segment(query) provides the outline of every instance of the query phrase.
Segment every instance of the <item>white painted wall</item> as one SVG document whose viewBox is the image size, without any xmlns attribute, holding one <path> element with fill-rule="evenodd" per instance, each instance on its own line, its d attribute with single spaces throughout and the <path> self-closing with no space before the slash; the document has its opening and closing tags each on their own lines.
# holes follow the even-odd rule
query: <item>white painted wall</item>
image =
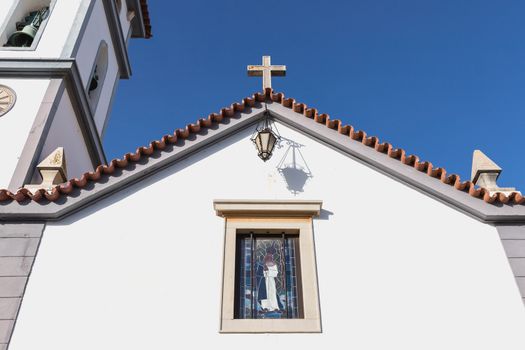
<svg viewBox="0 0 525 350">
<path fill-rule="evenodd" d="M 118 85 L 120 73 L 118 72 L 118 68 L 115 61 L 113 64 L 110 56 L 110 61 L 108 69 L 99 99 L 97 107 L 95 113 L 94 118 L 98 133 L 102 137 L 106 120 L 109 116 L 111 111 L 112 103 L 113 98 L 115 97 L 113 93 L 117 87 L 114 85 Z"/>
<path fill-rule="evenodd" d="M 17 0 L 3 0 L 2 2 L 2 6 L 3 10 L 1 11 L 0 12 L 0 27 L 7 19 L 7 18 L 9 11 L 12 7 L 14 3 L 19 1 Z"/>
<path fill-rule="evenodd" d="M 0 188 L 7 188 L 23 150 L 25 144 L 38 111 L 42 103 L 52 103 L 52 100 L 44 101 L 44 96 L 50 81 L 49 79 L 5 79 L 1 78 L 0 84 L 8 86 L 16 92 L 17 99 L 12 110 L 0 118 L 0 156 L 1 160 L 0 175 Z"/>
<path fill-rule="evenodd" d="M 86 143 L 76 117 L 76 113 L 71 103 L 70 97 L 68 92 L 65 90 L 59 104 L 41 153 L 38 162 L 42 161 L 58 147 L 64 147 L 65 153 L 68 178 L 79 178 L 83 173 L 93 170 L 93 166 L 89 154 Z"/>
<path fill-rule="evenodd" d="M 173 349 L 177 348 L 252 349 L 284 348 L 313 349 L 332 347 L 350 349 L 524 349 L 525 310 L 496 230 L 454 210 L 280 124 L 280 134 L 305 146 L 301 150 L 313 176 L 296 196 L 290 193 L 276 167 L 285 150 L 281 148 L 267 164 L 258 159 L 249 138 L 253 130 L 247 130 L 179 163 L 147 180 L 100 202 L 64 221 L 47 225 L 16 325 L 10 350 L 43 349 Z M 219 322 L 224 221 L 213 212 L 212 201 L 218 199 L 322 199 L 324 208 L 333 214 L 314 223 L 323 330 L 322 334 L 223 335 L 218 333 Z"/>
</svg>

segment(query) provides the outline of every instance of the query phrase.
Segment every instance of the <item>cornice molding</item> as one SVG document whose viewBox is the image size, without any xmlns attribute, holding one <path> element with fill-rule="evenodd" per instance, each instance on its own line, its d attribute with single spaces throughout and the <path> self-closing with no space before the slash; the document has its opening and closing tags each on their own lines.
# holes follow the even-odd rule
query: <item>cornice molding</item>
<svg viewBox="0 0 525 350">
<path fill-rule="evenodd" d="M 244 216 L 254 217 L 265 216 L 284 216 L 288 217 L 293 216 L 310 217 L 319 216 L 322 208 L 322 200 L 214 200 L 213 204 L 216 214 L 221 217 Z"/>
</svg>

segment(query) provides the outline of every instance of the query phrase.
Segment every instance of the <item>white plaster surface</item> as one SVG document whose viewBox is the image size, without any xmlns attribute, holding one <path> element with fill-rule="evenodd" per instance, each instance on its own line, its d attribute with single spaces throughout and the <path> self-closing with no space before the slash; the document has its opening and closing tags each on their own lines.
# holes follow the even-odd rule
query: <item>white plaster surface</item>
<svg viewBox="0 0 525 350">
<path fill-rule="evenodd" d="M 67 174 L 69 178 L 78 178 L 87 171 L 93 170 L 93 166 L 89 154 L 84 137 L 77 121 L 75 111 L 71 103 L 69 92 L 65 91 L 58 106 L 57 110 L 43 148 L 38 160 L 39 163 L 49 156 L 57 147 L 64 147 L 65 153 Z"/>
<path fill-rule="evenodd" d="M 117 63 L 114 57 L 109 57 L 109 64 L 108 69 L 99 99 L 98 103 L 94 117 L 96 127 L 100 137 L 102 137 L 104 127 L 106 120 L 110 115 L 111 102 L 114 97 L 113 94 L 115 83 L 119 84 L 117 77 L 119 75 Z"/>
<path fill-rule="evenodd" d="M 2 3 L 3 11 L 0 11 L 0 26 L 3 25 L 7 18 L 9 11 L 15 2 L 19 0 L 3 0 Z"/>
<path fill-rule="evenodd" d="M 285 153 L 285 147 L 278 150 L 267 164 L 258 159 L 249 138 L 252 130 L 246 130 L 167 169 L 151 178 L 106 199 L 63 221 L 47 225 L 16 325 L 10 350 L 45 349 L 204 349 L 333 348 L 358 349 L 524 349 L 525 310 L 496 230 L 454 210 L 280 124 L 279 130 L 282 135 L 303 145 L 301 151 L 313 176 L 307 181 L 303 191 L 292 195 L 276 167 Z M 213 212 L 212 199 L 321 199 L 326 212 L 314 223 L 323 334 L 220 335 L 219 328 L 224 221 Z"/>
<path fill-rule="evenodd" d="M 27 139 L 30 133 L 36 115 L 42 103 L 47 103 L 52 104 L 53 100 L 43 101 L 44 95 L 46 90 L 49 85 L 49 79 L 5 79 L 1 78 L 0 84 L 8 86 L 16 92 L 17 99 L 12 110 L 0 118 L 0 130 L 2 134 L 0 138 L 0 153 L 1 159 L 0 184 L 0 188 L 7 188 L 9 184 Z"/>
</svg>

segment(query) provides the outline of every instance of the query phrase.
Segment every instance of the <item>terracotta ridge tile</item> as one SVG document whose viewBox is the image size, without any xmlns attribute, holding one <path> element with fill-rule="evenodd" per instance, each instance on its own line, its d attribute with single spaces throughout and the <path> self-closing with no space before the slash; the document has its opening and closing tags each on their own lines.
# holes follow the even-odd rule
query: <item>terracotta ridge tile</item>
<svg viewBox="0 0 525 350">
<path fill-rule="evenodd" d="M 162 151 L 170 144 L 176 144 L 179 140 L 183 140 L 200 131 L 222 122 L 226 118 L 233 117 L 236 112 L 242 112 L 247 107 L 253 107 L 256 103 L 270 100 L 316 121 L 335 131 L 367 146 L 421 172 L 470 195 L 470 196 L 481 199 L 488 203 L 519 204 L 525 204 L 525 197 L 516 191 L 507 195 L 498 192 L 491 196 L 485 188 L 477 187 L 470 181 L 461 182 L 459 175 L 455 174 L 447 175 L 445 168 L 435 168 L 429 161 L 420 161 L 416 155 L 407 155 L 403 149 L 395 148 L 388 142 L 381 143 L 378 137 L 374 136 L 368 137 L 365 131 L 357 131 L 350 125 L 343 125 L 341 121 L 337 119 L 332 120 L 328 114 L 319 113 L 316 108 L 308 108 L 306 104 L 297 102 L 292 98 L 286 98 L 282 92 L 275 92 L 271 89 L 267 89 L 262 93 L 258 92 L 249 97 L 244 98 L 241 103 L 234 103 L 229 107 L 221 109 L 220 113 L 210 113 L 207 118 L 202 118 L 182 129 L 177 129 L 171 134 L 165 135 L 159 140 L 152 141 L 149 145 L 140 147 L 133 153 L 126 153 L 121 159 L 115 158 L 106 165 L 99 165 L 94 171 L 84 173 L 79 179 L 75 178 L 56 186 L 49 191 L 42 189 L 38 190 L 33 193 L 23 187 L 14 193 L 6 189 L 0 189 L 0 202 L 9 201 L 24 202 L 28 200 L 38 202 L 44 199 L 54 202 L 63 195 L 68 195 L 76 188 L 83 189 L 91 182 L 96 182 L 104 175 L 112 176 L 115 170 L 125 168 L 131 163 L 137 162 L 143 157 L 148 157 L 156 151 Z"/>
</svg>

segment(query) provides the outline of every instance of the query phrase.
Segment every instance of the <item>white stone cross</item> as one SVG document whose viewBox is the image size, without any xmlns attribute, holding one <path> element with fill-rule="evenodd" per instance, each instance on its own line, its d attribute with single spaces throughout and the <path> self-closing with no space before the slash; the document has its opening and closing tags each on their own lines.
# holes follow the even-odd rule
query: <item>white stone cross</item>
<svg viewBox="0 0 525 350">
<path fill-rule="evenodd" d="M 263 91 L 267 88 L 271 88 L 271 76 L 286 76 L 286 65 L 271 65 L 270 60 L 270 56 L 263 56 L 263 65 L 248 65 L 247 70 L 248 76 L 263 76 Z"/>
</svg>

